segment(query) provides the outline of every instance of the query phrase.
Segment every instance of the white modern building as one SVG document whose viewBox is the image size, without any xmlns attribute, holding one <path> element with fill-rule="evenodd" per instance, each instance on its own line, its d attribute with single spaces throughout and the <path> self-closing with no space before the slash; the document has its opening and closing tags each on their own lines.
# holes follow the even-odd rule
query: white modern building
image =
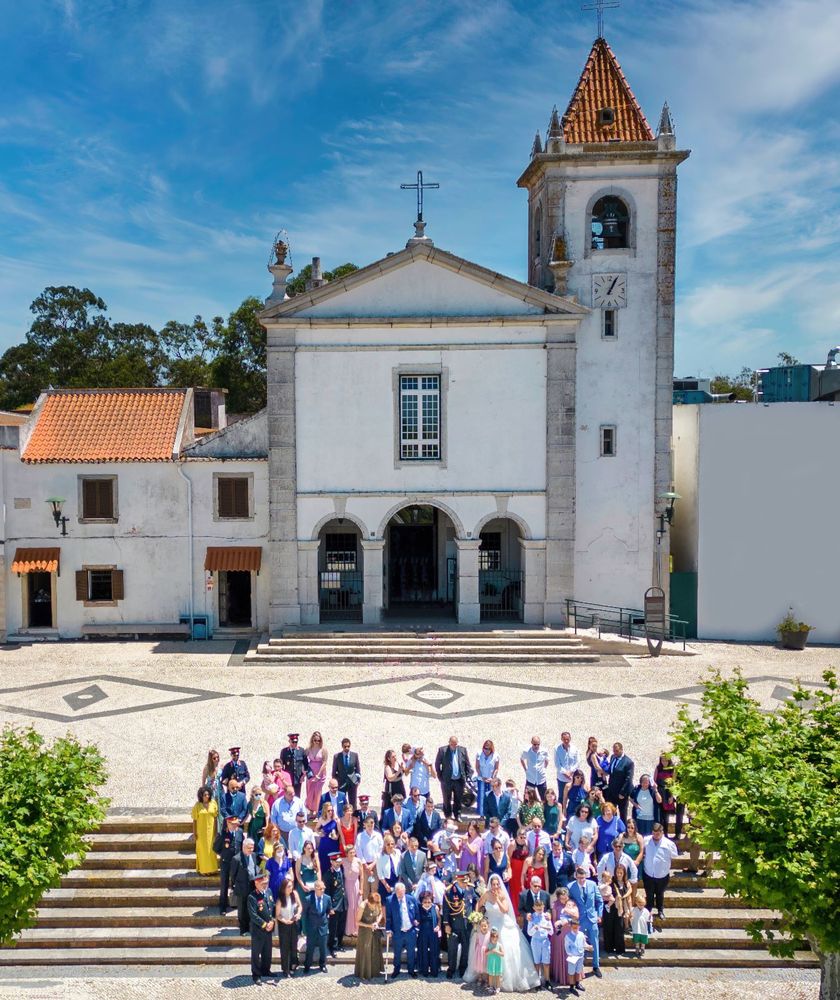
<svg viewBox="0 0 840 1000">
<path fill-rule="evenodd" d="M 545 138 L 538 133 L 519 185 L 527 191 L 527 285 L 436 247 L 419 219 L 406 247 L 330 284 L 315 277 L 305 292 L 287 299 L 284 254 L 271 267 L 275 284 L 262 315 L 268 338 L 268 410 L 245 422 L 196 437 L 192 390 L 128 391 L 46 394 L 23 430 L 19 453 L 4 452 L 6 620 L 8 632 L 47 627 L 69 636 L 146 622 L 183 626 L 206 612 L 209 625 L 269 630 L 333 621 L 450 616 L 466 626 L 497 617 L 562 625 L 570 599 L 638 608 L 668 550 L 655 537 L 662 496 L 670 489 L 677 166 L 689 155 L 678 148 L 667 105 L 654 135 L 606 41 L 596 40 L 564 116 L 553 111 Z M 44 500 L 60 496 L 68 534 L 56 535 Z M 138 426 L 165 426 L 152 449 Z M 105 399 L 107 434 L 88 413 L 97 413 Z M 126 408 L 115 420 L 109 405 Z"/>
</svg>

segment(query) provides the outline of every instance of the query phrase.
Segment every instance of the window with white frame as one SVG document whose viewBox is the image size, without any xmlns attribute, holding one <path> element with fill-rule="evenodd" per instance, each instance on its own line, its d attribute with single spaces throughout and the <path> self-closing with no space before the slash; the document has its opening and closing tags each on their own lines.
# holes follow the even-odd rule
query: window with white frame
<svg viewBox="0 0 840 1000">
<path fill-rule="evenodd" d="M 602 425 L 600 428 L 600 455 L 603 457 L 612 457 L 616 455 L 616 425 Z"/>
<path fill-rule="evenodd" d="M 400 459 L 405 460 L 440 460 L 441 375 L 418 375 L 400 375 Z"/>
</svg>

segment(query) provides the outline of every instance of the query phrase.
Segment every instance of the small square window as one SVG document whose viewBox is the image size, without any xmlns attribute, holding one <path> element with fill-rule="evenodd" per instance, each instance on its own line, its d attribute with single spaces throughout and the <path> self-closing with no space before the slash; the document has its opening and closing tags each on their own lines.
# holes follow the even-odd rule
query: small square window
<svg viewBox="0 0 840 1000">
<path fill-rule="evenodd" d="M 598 110 L 598 124 L 604 126 L 614 124 L 616 116 L 615 108 L 605 107 Z"/>
<path fill-rule="evenodd" d="M 116 479 L 112 477 L 81 478 L 82 520 L 115 520 L 115 489 Z"/>
<path fill-rule="evenodd" d="M 602 425 L 600 429 L 600 455 L 603 457 L 613 457 L 616 453 L 616 429 L 615 425 Z"/>
<path fill-rule="evenodd" d="M 602 337 L 606 340 L 617 340 L 618 311 L 614 309 L 603 309 L 602 332 Z"/>
<path fill-rule="evenodd" d="M 113 601 L 112 574 L 110 570 L 89 570 L 89 590 L 88 599 L 91 601 Z"/>
<path fill-rule="evenodd" d="M 249 476 L 219 476 L 217 480 L 218 500 L 218 518 L 245 519 L 250 518 L 249 487 Z"/>
</svg>

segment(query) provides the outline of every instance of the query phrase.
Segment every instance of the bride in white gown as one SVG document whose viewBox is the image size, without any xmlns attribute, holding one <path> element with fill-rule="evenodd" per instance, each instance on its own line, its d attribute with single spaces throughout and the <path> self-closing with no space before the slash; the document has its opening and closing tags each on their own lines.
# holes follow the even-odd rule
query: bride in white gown
<svg viewBox="0 0 840 1000">
<path fill-rule="evenodd" d="M 540 981 L 533 962 L 530 945 L 516 923 L 510 898 L 500 877 L 496 873 L 490 877 L 488 889 L 477 903 L 477 909 L 483 907 L 491 929 L 498 929 L 500 942 L 504 950 L 502 983 L 501 988 L 503 992 L 525 992 L 538 986 Z M 477 979 L 473 949 L 470 947 L 470 958 L 464 981 L 471 982 Z"/>
</svg>

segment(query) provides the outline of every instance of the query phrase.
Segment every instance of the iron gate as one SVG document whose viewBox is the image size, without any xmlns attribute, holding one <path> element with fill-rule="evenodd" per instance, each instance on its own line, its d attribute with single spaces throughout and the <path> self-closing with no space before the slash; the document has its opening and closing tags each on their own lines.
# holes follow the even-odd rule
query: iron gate
<svg viewBox="0 0 840 1000">
<path fill-rule="evenodd" d="M 479 570 L 479 599 L 481 620 L 522 620 L 523 616 L 522 592 L 524 575 L 522 571 L 504 570 Z"/>
<path fill-rule="evenodd" d="M 363 587 L 363 573 L 356 571 L 329 570 L 320 572 L 319 586 L 320 621 L 362 621 Z"/>
</svg>

